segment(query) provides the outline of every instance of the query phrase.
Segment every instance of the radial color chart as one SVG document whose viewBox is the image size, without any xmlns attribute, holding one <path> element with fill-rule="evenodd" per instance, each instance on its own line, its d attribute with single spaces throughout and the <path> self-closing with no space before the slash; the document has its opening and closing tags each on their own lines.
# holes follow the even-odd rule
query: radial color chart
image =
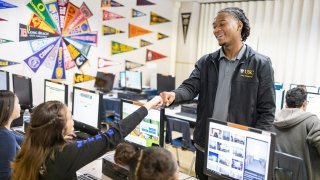
<svg viewBox="0 0 320 180">
<path fill-rule="evenodd" d="M 24 60 L 27 66 L 35 73 L 37 73 L 38 69 L 44 67 L 52 69 L 52 74 L 51 79 L 65 79 L 66 75 L 65 71 L 74 68 L 78 68 L 81 72 L 81 68 L 88 62 L 87 54 L 88 55 L 91 46 L 97 46 L 97 31 L 91 31 L 88 20 L 93 15 L 90 10 L 84 2 L 79 7 L 66 0 L 55 0 L 44 3 L 40 0 L 32 0 L 26 5 L 32 12 L 30 18 L 30 20 L 27 25 L 23 24 L 19 24 L 19 41 L 28 41 L 32 50 L 33 54 Z"/>
</svg>

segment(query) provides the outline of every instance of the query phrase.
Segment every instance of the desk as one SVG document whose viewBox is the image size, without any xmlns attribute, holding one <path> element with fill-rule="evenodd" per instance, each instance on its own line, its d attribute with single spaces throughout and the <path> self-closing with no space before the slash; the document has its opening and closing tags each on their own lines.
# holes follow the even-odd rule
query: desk
<svg viewBox="0 0 320 180">
<path fill-rule="evenodd" d="M 112 179 L 106 176 L 102 173 L 102 158 L 104 157 L 101 157 L 96 160 L 90 163 L 82 168 L 77 172 L 80 172 L 82 174 L 88 173 L 103 180 L 110 180 Z M 191 180 L 195 180 L 197 179 L 186 174 L 180 172 L 179 175 L 179 180 L 184 180 L 186 179 Z M 115 152 L 113 151 L 110 152 L 105 155 L 109 155 Z"/>
<path fill-rule="evenodd" d="M 181 105 L 177 106 L 172 108 L 173 107 L 170 107 L 165 109 L 165 115 L 168 116 L 175 118 L 177 118 L 183 120 L 189 121 L 191 123 L 195 123 L 196 121 L 196 119 L 194 118 L 189 117 L 177 114 L 175 113 L 180 112 L 181 112 Z"/>
</svg>

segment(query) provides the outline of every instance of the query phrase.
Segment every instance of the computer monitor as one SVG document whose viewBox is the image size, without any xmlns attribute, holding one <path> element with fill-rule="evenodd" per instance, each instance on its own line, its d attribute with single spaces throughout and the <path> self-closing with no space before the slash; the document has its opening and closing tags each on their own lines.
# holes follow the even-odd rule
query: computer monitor
<svg viewBox="0 0 320 180">
<path fill-rule="evenodd" d="M 85 132 L 91 135 L 94 135 L 100 132 L 101 126 L 101 119 L 102 101 L 102 97 L 103 97 L 102 93 L 90 90 L 77 87 L 73 87 L 72 111 L 72 112 L 75 125 L 75 129 L 80 131 Z"/>
<path fill-rule="evenodd" d="M 148 114 L 134 130 L 128 135 L 125 138 L 126 141 L 133 144 L 137 147 L 142 147 L 159 146 L 163 147 L 164 139 L 164 110 L 163 108 L 159 110 L 157 110 L 153 109 L 149 110 Z M 142 104 L 142 103 L 134 101 L 124 100 L 122 98 L 121 107 L 121 119 L 125 118 L 139 108 Z"/>
<path fill-rule="evenodd" d="M 20 104 L 22 109 L 31 109 L 33 106 L 32 86 L 32 83 L 31 78 L 15 74 L 12 74 L 13 86 L 13 90 L 19 99 Z"/>
<path fill-rule="evenodd" d="M 113 87 L 115 76 L 114 74 L 110 73 L 97 72 L 97 73 L 94 86 L 96 89 L 104 93 L 106 93 L 110 92 L 113 88 Z"/>
<path fill-rule="evenodd" d="M 206 137 L 206 145 L 205 152 L 204 173 L 217 179 L 246 179 L 267 180 L 272 179 L 274 154 L 275 148 L 275 134 L 268 132 L 232 123 L 224 122 L 209 118 L 207 122 Z"/>
<path fill-rule="evenodd" d="M 45 79 L 44 82 L 44 102 L 55 100 L 62 102 L 67 105 L 68 103 L 68 85 L 64 84 L 63 83 L 51 80 Z"/>
<path fill-rule="evenodd" d="M 300 85 L 296 84 L 290 84 L 290 89 L 297 87 L 305 87 L 307 92 L 310 93 L 319 93 L 319 87 L 313 86 Z"/>
<path fill-rule="evenodd" d="M 9 90 L 9 72 L 8 72 L 1 70 L 0 71 L 0 90 Z"/>
<path fill-rule="evenodd" d="M 140 92 L 142 91 L 142 72 L 134 71 L 125 71 L 125 81 L 126 79 L 125 85 L 126 83 L 125 88 L 129 90 Z"/>
<path fill-rule="evenodd" d="M 281 110 L 283 108 L 285 91 L 286 90 L 282 89 L 276 90 L 278 89 L 275 90 L 276 96 L 276 108 L 277 110 Z"/>
<path fill-rule="evenodd" d="M 308 104 L 306 110 L 308 112 L 310 112 L 317 115 L 319 118 L 320 116 L 320 94 L 316 93 L 309 93 L 307 94 L 307 98 Z"/>
<path fill-rule="evenodd" d="M 121 88 L 125 88 L 126 84 L 126 76 L 125 71 L 121 71 L 119 74 L 120 76 L 119 87 Z"/>
<path fill-rule="evenodd" d="M 175 77 L 168 75 L 157 74 L 157 89 L 158 93 L 165 91 L 170 91 L 175 90 Z"/>
<path fill-rule="evenodd" d="M 276 82 L 274 84 L 276 90 L 279 90 L 283 88 L 283 84 L 284 83 Z"/>
</svg>

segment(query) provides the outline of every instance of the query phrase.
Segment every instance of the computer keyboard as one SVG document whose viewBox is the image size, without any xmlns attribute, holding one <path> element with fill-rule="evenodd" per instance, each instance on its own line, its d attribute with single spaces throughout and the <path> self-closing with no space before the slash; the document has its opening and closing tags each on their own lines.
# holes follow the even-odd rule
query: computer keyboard
<svg viewBox="0 0 320 180">
<path fill-rule="evenodd" d="M 12 132 L 17 135 L 19 136 L 23 136 L 21 137 L 25 136 L 25 132 L 24 132 L 20 130 L 13 130 Z"/>
<path fill-rule="evenodd" d="M 78 174 L 77 176 L 77 180 L 100 180 L 100 179 L 90 174 L 86 173 L 84 174 Z"/>
</svg>

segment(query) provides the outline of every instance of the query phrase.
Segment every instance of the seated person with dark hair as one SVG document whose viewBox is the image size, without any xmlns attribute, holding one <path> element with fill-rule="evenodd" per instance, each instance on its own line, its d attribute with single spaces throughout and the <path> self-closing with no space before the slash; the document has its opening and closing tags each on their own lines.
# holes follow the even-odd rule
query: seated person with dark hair
<svg viewBox="0 0 320 180">
<path fill-rule="evenodd" d="M 288 90 L 285 97 L 286 101 L 286 107 L 276 114 L 274 124 L 272 131 L 277 132 L 276 146 L 276 150 L 285 153 L 302 158 L 304 161 L 307 172 L 308 178 L 310 180 L 320 179 L 320 120 L 316 115 L 306 111 L 307 105 L 307 93 L 305 89 L 300 87 L 299 87 Z"/>
</svg>

